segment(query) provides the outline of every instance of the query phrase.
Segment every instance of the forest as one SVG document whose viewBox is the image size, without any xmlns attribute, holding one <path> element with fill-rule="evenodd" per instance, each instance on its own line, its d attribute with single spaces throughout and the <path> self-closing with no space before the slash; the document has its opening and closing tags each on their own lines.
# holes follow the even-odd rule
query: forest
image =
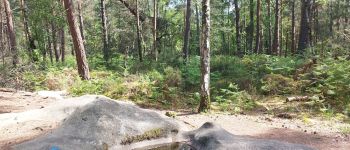
<svg viewBox="0 0 350 150">
<path fill-rule="evenodd" d="M 10 0 L 1 0 L 0 13 L 0 50 L 1 62 L 0 87 L 5 87 L 28 91 L 51 90 L 65 90 L 73 96 L 88 94 L 100 94 L 116 99 L 127 99 L 145 107 L 174 110 L 183 109 L 190 109 L 196 112 L 219 111 L 238 113 L 265 108 L 270 114 L 276 110 L 297 113 L 307 112 L 323 116 L 341 115 L 346 119 L 350 114 L 350 17 L 350 0 L 344 0 L 186 0 Z M 274 109 L 264 104 L 273 100 L 282 101 L 299 101 L 298 105 L 291 108 L 280 105 Z"/>
</svg>

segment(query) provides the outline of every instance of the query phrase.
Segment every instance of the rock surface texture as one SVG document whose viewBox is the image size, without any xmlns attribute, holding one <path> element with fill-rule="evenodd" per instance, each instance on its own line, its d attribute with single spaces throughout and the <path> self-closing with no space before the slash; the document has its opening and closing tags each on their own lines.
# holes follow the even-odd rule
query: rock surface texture
<svg viewBox="0 0 350 150">
<path fill-rule="evenodd" d="M 103 96 L 88 95 L 76 98 L 62 99 L 49 104 L 44 108 L 30 110 L 22 112 L 3 114 L 0 117 L 3 122 L 0 126 L 3 129 L 8 129 L 21 123 L 21 130 L 16 132 L 30 132 L 36 126 L 27 126 L 34 121 L 41 122 L 49 121 L 57 122 L 57 126 L 38 136 L 32 138 L 21 143 L 15 143 L 11 145 L 10 149 L 21 150 L 104 150 L 110 149 L 114 150 L 143 149 L 152 149 L 153 145 L 160 145 L 170 143 L 180 142 L 189 144 L 181 147 L 171 148 L 185 150 L 193 149 L 202 150 L 269 150 L 310 150 L 311 148 L 302 145 L 292 144 L 271 140 L 256 139 L 245 136 L 234 135 L 225 130 L 218 125 L 208 122 L 198 129 L 189 132 L 181 123 L 172 118 L 167 118 L 151 110 L 142 109 L 131 103 L 120 101 L 115 101 Z M 38 125 L 43 126 L 39 123 Z"/>
<path fill-rule="evenodd" d="M 311 148 L 301 145 L 286 143 L 273 140 L 269 140 L 257 139 L 241 136 L 234 135 L 221 128 L 221 127 L 213 123 L 207 122 L 203 126 L 196 130 L 186 133 L 190 140 L 191 145 L 195 148 L 199 150 L 313 150 Z"/>
<path fill-rule="evenodd" d="M 161 117 L 159 114 L 148 110 L 141 109 L 131 103 L 113 101 L 105 97 L 99 96 L 82 96 L 84 97 L 69 99 L 76 102 L 83 101 L 89 101 L 89 103 L 78 108 L 67 118 L 63 122 L 59 127 L 46 135 L 40 137 L 20 144 L 13 147 L 13 149 L 24 150 L 46 150 L 54 148 L 57 148 L 61 150 L 71 150 L 76 149 L 89 150 L 102 149 L 100 150 L 111 149 L 130 149 L 143 145 L 141 144 L 134 144 L 140 141 L 148 141 L 155 144 L 170 142 L 175 141 L 178 130 L 177 124 L 169 119 Z"/>
</svg>

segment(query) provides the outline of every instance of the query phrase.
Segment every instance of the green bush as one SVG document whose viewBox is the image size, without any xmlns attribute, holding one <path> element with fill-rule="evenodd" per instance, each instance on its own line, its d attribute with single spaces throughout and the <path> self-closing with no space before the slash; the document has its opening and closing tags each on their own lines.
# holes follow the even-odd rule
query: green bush
<svg viewBox="0 0 350 150">
<path fill-rule="evenodd" d="M 338 109 L 343 110 L 346 106 L 350 104 L 350 94 L 349 96 L 350 90 L 350 62 L 344 58 L 340 58 L 337 60 L 330 58 L 322 61 L 316 66 L 312 73 L 305 75 L 305 79 L 306 77 L 309 82 L 307 86 L 307 90 L 311 93 L 319 95 L 324 98 L 326 103 Z"/>
<path fill-rule="evenodd" d="M 293 94 L 300 93 L 300 87 L 299 82 L 293 80 L 292 78 L 286 77 L 280 74 L 268 74 L 263 78 L 261 82 L 262 82 L 261 90 L 264 94 L 273 95 L 278 95 Z"/>
<path fill-rule="evenodd" d="M 225 89 L 221 89 L 214 95 L 216 95 L 214 99 L 215 102 L 213 102 L 214 108 L 215 106 L 215 105 L 219 107 L 220 110 L 228 111 L 239 112 L 246 110 L 251 110 L 256 107 L 256 103 L 255 102 L 249 94 L 245 91 L 240 91 L 237 85 L 233 84 L 229 84 L 229 86 Z"/>
</svg>

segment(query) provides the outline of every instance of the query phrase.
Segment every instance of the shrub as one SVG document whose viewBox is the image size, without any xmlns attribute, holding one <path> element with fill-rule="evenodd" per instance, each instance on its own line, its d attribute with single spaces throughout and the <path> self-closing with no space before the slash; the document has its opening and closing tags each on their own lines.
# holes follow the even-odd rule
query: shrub
<svg viewBox="0 0 350 150">
<path fill-rule="evenodd" d="M 280 74 L 267 74 L 261 81 L 262 83 L 261 90 L 264 94 L 275 95 L 280 95 L 291 94 L 300 93 L 300 88 L 299 82 L 293 80 L 292 78 L 286 77 Z"/>
</svg>

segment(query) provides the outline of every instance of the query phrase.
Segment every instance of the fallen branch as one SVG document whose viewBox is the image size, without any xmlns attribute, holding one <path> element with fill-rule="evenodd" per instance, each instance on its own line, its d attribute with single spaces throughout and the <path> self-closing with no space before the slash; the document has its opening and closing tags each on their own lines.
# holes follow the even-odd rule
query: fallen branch
<svg viewBox="0 0 350 150">
<path fill-rule="evenodd" d="M 299 101 L 306 101 L 310 100 L 310 97 L 308 96 L 291 96 L 293 97 L 288 97 L 286 98 L 286 102 Z"/>
</svg>

